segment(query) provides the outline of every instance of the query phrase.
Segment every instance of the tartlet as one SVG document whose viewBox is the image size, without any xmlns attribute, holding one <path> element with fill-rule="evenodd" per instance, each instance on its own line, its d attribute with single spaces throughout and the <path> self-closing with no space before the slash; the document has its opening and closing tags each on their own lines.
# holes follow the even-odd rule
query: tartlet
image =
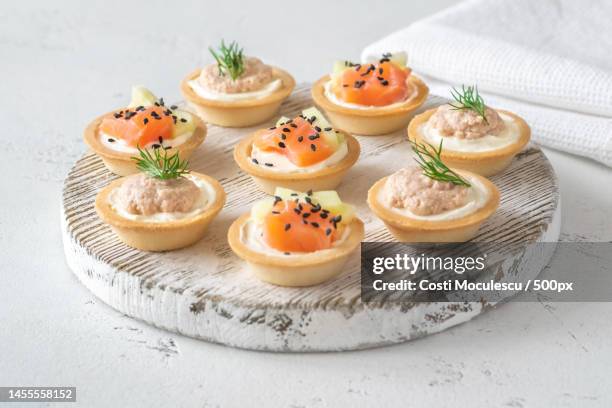
<svg viewBox="0 0 612 408">
<path fill-rule="evenodd" d="M 452 138 L 456 140 L 456 136 L 447 136 L 441 137 L 445 147 L 442 153 L 442 160 L 450 167 L 466 170 L 485 176 L 491 176 L 499 173 L 509 166 L 515 156 L 526 146 L 530 139 L 531 131 L 527 123 L 519 116 L 511 112 L 484 107 L 484 103 L 481 98 L 483 113 L 485 108 L 488 115 L 495 115 L 507 126 L 513 126 L 506 132 L 511 132 L 512 140 L 502 146 L 481 151 L 469 151 L 471 140 L 461 139 L 454 142 L 465 145 L 465 150 L 460 150 L 448 145 Z M 442 106 L 428 110 L 414 117 L 410 123 L 407 130 L 408 138 L 416 142 L 437 145 L 436 141 L 430 140 L 425 133 L 429 127 L 430 120 Z M 472 88 L 477 94 L 477 90 Z M 451 103 L 451 107 L 456 106 Z"/>
<path fill-rule="evenodd" d="M 276 67 L 263 65 L 271 70 L 271 80 L 281 80 L 281 86 L 272 92 L 256 98 L 236 100 L 225 100 L 202 96 L 190 84 L 203 73 L 203 69 L 197 69 L 188 74 L 181 82 L 180 87 L 182 94 L 190 106 L 208 123 L 226 127 L 248 127 L 266 121 L 276 114 L 281 104 L 291 93 L 295 86 L 295 80 L 288 72 Z M 231 58 L 239 64 L 244 64 L 247 58 L 242 55 L 242 50 L 233 42 L 229 48 L 222 44 L 220 52 L 224 52 L 224 59 Z M 220 67 L 221 61 L 211 48 L 211 51 L 217 60 L 217 67 Z M 219 78 L 222 77 L 222 66 L 219 70 Z M 242 74 L 238 72 L 235 79 L 239 79 Z M 226 77 L 229 77 L 230 70 L 226 70 Z M 258 59 L 250 58 L 260 63 Z"/>
<path fill-rule="evenodd" d="M 422 80 L 411 74 L 410 69 L 405 66 L 405 55 L 399 54 L 395 56 L 386 55 L 376 64 L 354 64 L 350 63 L 344 68 L 335 68 L 336 73 L 331 76 L 326 75 L 316 81 L 311 90 L 311 94 L 315 104 L 324 110 L 334 125 L 351 133 L 359 135 L 380 135 L 390 133 L 406 126 L 416 110 L 426 101 L 429 91 L 428 87 Z M 410 92 L 403 100 L 388 105 L 352 107 L 348 105 L 344 106 L 330 99 L 326 93 L 326 86 L 344 69 L 352 69 L 356 67 L 362 70 L 365 66 L 376 67 L 365 75 L 371 75 L 375 82 L 384 77 L 378 75 L 380 67 L 383 63 L 394 64 L 405 70 L 407 76 L 405 80 L 406 89 Z M 352 84 L 343 84 L 342 86 L 364 89 L 368 85 Z M 336 63 L 336 67 L 341 64 L 343 63 Z"/>
<path fill-rule="evenodd" d="M 266 282 L 277 285 L 298 287 L 316 285 L 333 278 L 341 273 L 349 257 L 359 246 L 364 236 L 364 224 L 353 213 L 344 215 L 351 220 L 337 222 L 344 224 L 340 228 L 345 234 L 339 244 L 326 249 L 303 252 L 283 252 L 273 249 L 273 253 L 263 252 L 249 245 L 247 229 L 249 223 L 253 222 L 255 207 L 253 212 L 243 215 L 233 222 L 228 231 L 228 242 L 236 255 L 245 260 L 250 270 L 258 278 Z M 277 208 L 277 203 L 292 202 L 297 192 L 280 188 L 276 193 L 283 195 L 284 199 L 278 197 L 269 208 Z M 303 228 L 325 231 L 327 224 L 314 227 L 307 224 Z M 307 201 L 300 201 L 303 206 L 303 211 L 308 211 L 309 207 Z M 285 227 L 280 234 L 296 228 Z M 327 191 L 322 194 L 338 196 L 333 192 Z M 352 207 L 345 205 L 345 211 L 353 211 Z M 300 200 L 308 195 L 300 193 Z M 270 217 L 282 216 L 284 214 L 272 215 Z M 336 213 L 330 213 L 328 220 Z M 302 226 L 299 221 L 293 225 Z M 317 193 L 307 193 L 315 197 Z M 320 204 L 313 198 L 315 205 Z M 258 212 L 262 212 L 260 204 Z M 329 230 L 333 229 L 330 222 Z M 299 212 L 295 217 L 300 218 Z M 265 214 L 259 216 L 265 218 Z"/>
<path fill-rule="evenodd" d="M 188 159 L 193 153 L 204 141 L 207 133 L 206 124 L 197 116 L 181 110 L 167 108 L 163 105 L 159 106 L 159 101 L 164 102 L 155 97 L 147 90 L 141 87 L 134 87 L 132 91 L 132 101 L 128 107 L 118 109 L 100 116 L 93 120 L 86 128 L 83 135 L 85 143 L 100 157 L 108 170 L 113 173 L 122 176 L 138 173 L 135 163 L 131 158 L 138 153 L 133 145 L 133 151 L 118 150 L 104 144 L 102 139 L 101 126 L 104 121 L 112 117 L 116 118 L 120 112 L 134 112 L 140 107 L 150 107 L 156 104 L 168 113 L 170 117 L 180 115 L 179 121 L 175 120 L 174 126 L 178 129 L 178 125 L 186 128 L 185 132 L 191 132 L 190 136 L 183 143 L 167 148 L 169 154 L 178 153 L 182 160 Z M 154 123 L 155 118 L 145 118 L 150 123 Z M 110 140 L 118 140 L 117 136 L 111 135 Z M 151 146 L 139 146 L 143 148 L 151 148 Z M 183 118 L 187 122 L 180 122 Z M 172 141 L 168 138 L 165 142 Z"/>
<path fill-rule="evenodd" d="M 96 194 L 95 209 L 102 221 L 108 224 L 122 242 L 131 247 L 147 251 L 168 251 L 188 246 L 201 239 L 208 225 L 221 210 L 226 200 L 226 194 L 220 183 L 210 176 L 186 170 L 187 163 L 180 160 L 177 154 L 170 156 L 165 152 L 161 155 L 157 149 L 153 155 L 141 150 L 138 165 L 143 172 L 114 180 Z"/>
<path fill-rule="evenodd" d="M 414 243 L 441 243 L 464 242 L 473 238 L 484 221 L 494 214 L 500 203 L 500 193 L 496 186 L 486 178 L 471 172 L 449 168 L 441 159 L 442 146 L 438 148 L 418 142 L 410 142 L 418 166 L 409 166 L 377 181 L 368 191 L 367 202 L 374 214 L 383 221 L 387 228 L 398 241 Z"/>
<path fill-rule="evenodd" d="M 316 116 L 316 120 L 310 124 L 319 129 L 315 135 L 331 133 L 346 146 L 346 154 L 338 161 L 312 171 L 281 171 L 273 170 L 273 164 L 258 161 L 252 157 L 254 148 L 254 143 L 267 132 L 274 131 L 274 128 L 260 130 L 248 136 L 236 145 L 234 151 L 234 158 L 239 167 L 251 176 L 257 185 L 266 193 L 272 194 L 277 187 L 282 187 L 298 191 L 315 190 L 330 190 L 338 186 L 347 172 L 356 162 L 360 153 L 360 145 L 356 138 L 346 132 L 331 128 L 321 113 L 313 108 L 309 108 L 295 120 L 311 119 Z M 323 136 L 311 141 L 308 137 L 302 136 L 302 143 L 308 146 L 323 140 Z M 277 127 L 294 130 L 290 127 L 285 127 L 285 121 L 289 121 L 287 125 L 295 119 L 280 118 Z M 290 149 L 289 142 L 295 137 L 299 137 L 286 132 L 288 139 L 283 139 Z"/>
</svg>

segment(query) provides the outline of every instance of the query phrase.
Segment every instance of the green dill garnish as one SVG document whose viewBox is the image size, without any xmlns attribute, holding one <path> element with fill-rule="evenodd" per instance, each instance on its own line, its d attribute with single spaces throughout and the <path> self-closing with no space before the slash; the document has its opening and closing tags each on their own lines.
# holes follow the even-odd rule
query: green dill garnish
<svg viewBox="0 0 612 408">
<path fill-rule="evenodd" d="M 434 180 L 445 182 L 449 182 L 456 185 L 469 187 L 471 186 L 467 181 L 445 165 L 441 160 L 442 144 L 443 141 L 441 139 L 438 149 L 428 143 L 419 143 L 410 139 L 409 139 L 412 149 L 418 157 L 414 159 L 419 165 L 423 171 L 424 175 Z"/>
<path fill-rule="evenodd" d="M 216 53 L 210 46 L 209 50 L 215 59 L 217 63 L 219 76 L 224 76 L 228 73 L 234 81 L 244 73 L 244 63 L 245 61 L 242 48 L 239 48 L 238 44 L 234 41 L 227 47 L 222 39 L 222 42 Z"/>
<path fill-rule="evenodd" d="M 149 176 L 155 178 L 162 180 L 176 179 L 190 173 L 187 169 L 188 161 L 181 161 L 178 152 L 170 156 L 163 147 L 154 149 L 154 155 L 148 150 L 142 150 L 138 145 L 137 147 L 140 157 L 131 157 L 135 161 L 138 169 Z M 161 149 L 163 153 L 159 153 Z"/>
<path fill-rule="evenodd" d="M 451 91 L 451 94 L 455 101 L 454 105 L 452 101 L 449 104 L 453 109 L 458 110 L 468 109 L 473 111 L 482 117 L 484 121 L 488 124 L 488 121 L 486 117 L 486 105 L 476 86 L 468 86 L 462 85 L 461 91 L 459 91 L 453 87 Z"/>
</svg>

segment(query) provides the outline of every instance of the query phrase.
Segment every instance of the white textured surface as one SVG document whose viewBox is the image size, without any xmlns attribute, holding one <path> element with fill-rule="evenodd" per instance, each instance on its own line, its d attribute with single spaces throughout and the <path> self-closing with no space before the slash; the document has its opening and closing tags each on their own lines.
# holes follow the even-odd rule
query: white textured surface
<svg viewBox="0 0 612 408">
<path fill-rule="evenodd" d="M 487 98 L 489 104 L 514 110 L 531 124 L 534 131 L 534 140 L 547 146 L 592 158 L 612 167 L 612 59 L 609 55 L 612 39 L 609 17 L 612 13 L 612 3 L 606 0 L 586 0 L 578 2 L 570 0 L 513 0 L 472 0 L 459 4 L 454 8 L 400 30 L 368 46 L 363 53 L 364 58 L 376 56 L 388 49 L 408 51 L 410 65 L 419 73 L 443 83 L 428 81 L 432 93 L 449 97 L 449 87 L 476 83 Z"/>
<path fill-rule="evenodd" d="M 80 1 L 56 10 L 50 3 L 4 2 L 0 7 L 0 93 L 3 97 L 0 119 L 6 128 L 0 135 L 4 155 L 0 167 L 3 175 L 0 215 L 1 264 L 0 307 L 0 385 L 77 385 L 79 403 L 65 406 L 196 407 L 271 406 L 290 407 L 385 406 L 560 407 L 610 407 L 609 374 L 611 365 L 612 303 L 551 304 L 514 303 L 444 333 L 399 346 L 360 352 L 299 355 L 240 351 L 178 336 L 141 324 L 119 314 L 99 302 L 77 282 L 64 263 L 58 219 L 61 182 L 73 161 L 85 151 L 79 134 L 88 120 L 124 99 L 132 82 L 150 84 L 169 100 L 178 99 L 177 79 L 199 61 L 204 46 L 231 31 L 251 48 L 281 63 L 303 81 L 318 77 L 338 54 L 355 56 L 365 43 L 420 16 L 426 11 L 405 1 L 373 9 L 308 2 L 314 10 L 326 9 L 335 17 L 352 13 L 351 21 L 315 19 L 320 29 L 305 29 L 312 16 L 300 11 L 295 17 L 302 25 L 288 19 L 270 24 L 280 16 L 281 3 L 228 6 L 222 3 L 205 7 L 194 1 L 182 8 L 153 2 L 79 6 Z M 611 170 L 592 162 L 547 150 L 560 179 L 563 208 L 563 237 L 567 240 L 612 240 L 612 194 L 609 189 Z M 133 26 L 129 14 L 138 11 L 141 21 Z M 254 25 L 266 17 L 265 10 L 272 12 L 265 25 Z M 167 55 L 155 62 L 155 52 L 163 52 Z M 428 11 L 444 2 L 430 2 Z M 299 54 L 311 59 L 297 61 Z"/>
</svg>

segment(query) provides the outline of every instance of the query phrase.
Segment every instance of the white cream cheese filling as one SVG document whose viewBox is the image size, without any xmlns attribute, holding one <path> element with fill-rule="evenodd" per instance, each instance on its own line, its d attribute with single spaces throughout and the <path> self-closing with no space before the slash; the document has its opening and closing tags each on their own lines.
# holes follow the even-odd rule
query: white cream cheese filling
<svg viewBox="0 0 612 408">
<path fill-rule="evenodd" d="M 282 79 L 275 79 L 259 90 L 250 92 L 232 93 L 221 93 L 207 89 L 201 85 L 197 79 L 195 79 L 188 82 L 190 86 L 197 95 L 205 99 L 220 101 L 235 101 L 259 99 L 266 97 L 275 92 L 282 87 Z"/>
<path fill-rule="evenodd" d="M 431 126 L 428 121 L 424 123 L 420 126 L 420 131 L 426 141 L 436 147 L 443 141 L 443 149 L 464 152 L 482 152 L 496 150 L 510 145 L 516 142 L 520 137 L 520 130 L 517 123 L 509 116 L 499 112 L 499 114 L 505 125 L 503 130 L 497 135 L 488 134 L 480 138 L 472 139 L 463 139 L 452 136 L 442 136 L 439 131 Z"/>
<path fill-rule="evenodd" d="M 111 135 L 109 135 L 103 132 L 98 132 L 98 137 L 101 143 L 108 149 L 120 152 L 138 154 L 137 148 L 130 145 L 124 140 Z M 176 147 L 181 145 L 191 138 L 194 132 L 187 132 L 169 139 L 163 139 L 163 147 Z M 145 146 L 141 146 L 141 149 L 152 149 L 154 145 L 159 145 L 159 141 L 156 140 L 150 143 Z"/>
<path fill-rule="evenodd" d="M 412 99 L 416 94 L 414 87 L 407 98 L 402 101 L 387 105 L 383 106 L 371 106 L 345 102 L 336 97 L 332 90 L 332 81 L 330 80 L 324 84 L 324 95 L 333 103 L 347 108 L 354 109 L 380 110 L 393 109 L 403 105 L 408 101 Z"/>
<path fill-rule="evenodd" d="M 120 216 L 130 220 L 155 223 L 158 222 L 165 222 L 189 218 L 193 217 L 201 213 L 211 206 L 216 201 L 216 191 L 213 186 L 201 178 L 190 175 L 184 176 L 194 182 L 201 192 L 192 209 L 188 212 L 162 212 L 149 215 L 133 214 L 126 211 L 119 206 L 115 197 L 117 190 L 112 191 L 109 197 L 109 202 L 114 211 Z"/>
<path fill-rule="evenodd" d="M 267 244 L 263 238 L 263 223 L 257 221 L 249 217 L 240 230 L 240 239 L 243 244 L 252 250 L 267 255 L 284 257 L 311 254 L 324 254 L 334 249 L 342 244 L 347 239 L 350 234 L 350 227 L 346 226 L 343 230 L 342 235 L 332 243 L 332 247 L 328 249 L 324 249 L 312 252 L 294 252 L 286 253 L 271 247 Z"/>
<path fill-rule="evenodd" d="M 293 163 L 284 155 L 274 151 L 263 151 L 253 145 L 251 153 L 251 160 L 255 159 L 259 165 L 264 167 L 266 170 L 285 173 L 309 173 L 318 171 L 336 164 L 346 157 L 348 153 L 348 146 L 345 140 L 343 141 L 335 152 L 324 160 L 309 166 L 300 167 Z"/>
<path fill-rule="evenodd" d="M 467 201 L 465 205 L 452 210 L 446 211 L 438 214 L 426 215 L 419 215 L 415 214 L 407 208 L 398 208 L 386 206 L 385 207 L 396 213 L 409 218 L 427 221 L 441 221 L 457 219 L 472 214 L 485 205 L 489 199 L 489 191 L 483 183 L 475 177 L 464 176 L 471 185 L 468 191 Z M 385 203 L 386 186 L 379 190 L 377 198 L 380 204 Z"/>
</svg>

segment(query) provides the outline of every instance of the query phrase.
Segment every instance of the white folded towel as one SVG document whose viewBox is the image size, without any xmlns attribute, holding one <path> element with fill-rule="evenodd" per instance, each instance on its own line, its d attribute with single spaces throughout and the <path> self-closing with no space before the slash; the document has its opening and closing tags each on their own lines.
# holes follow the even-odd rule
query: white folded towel
<svg viewBox="0 0 612 408">
<path fill-rule="evenodd" d="M 432 93 L 449 97 L 450 86 L 477 84 L 488 105 L 514 111 L 525 118 L 532 128 L 533 140 L 546 146 L 588 157 L 612 167 L 612 0 L 473 0 L 462 3 L 392 34 L 365 48 L 361 57 L 365 61 L 377 58 L 384 52 L 407 51 L 410 67 L 429 83 Z"/>
</svg>

